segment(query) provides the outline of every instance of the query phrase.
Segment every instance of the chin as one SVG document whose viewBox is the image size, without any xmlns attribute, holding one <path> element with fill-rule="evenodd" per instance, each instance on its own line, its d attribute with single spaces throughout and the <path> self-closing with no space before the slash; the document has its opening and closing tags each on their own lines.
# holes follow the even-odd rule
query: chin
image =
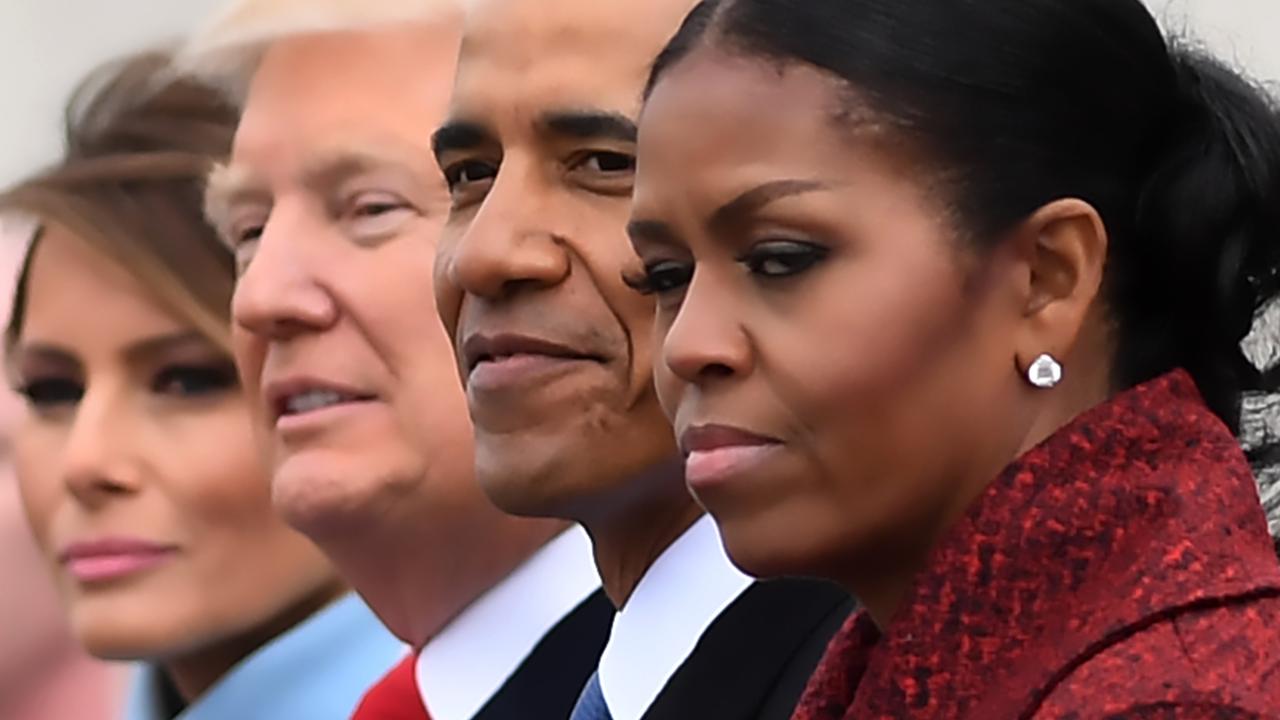
<svg viewBox="0 0 1280 720">
<path fill-rule="evenodd" d="M 809 545 L 805 537 L 794 530 L 804 524 L 792 522 L 771 523 L 765 518 L 727 517 L 713 513 L 729 558 L 742 572 L 756 578 L 765 579 L 797 576 L 827 578 L 828 563 L 824 562 L 820 550 Z M 784 532 L 770 528 L 788 528 Z"/>
<path fill-rule="evenodd" d="M 364 527 L 386 516 L 380 509 L 397 503 L 404 494 L 403 485 L 416 484 L 421 480 L 421 471 L 408 468 L 376 468 L 369 454 L 363 459 L 315 453 L 307 457 L 288 460 L 277 466 L 272 478 L 271 495 L 273 507 L 283 520 L 296 530 L 317 541 Z"/>
<path fill-rule="evenodd" d="M 165 630 L 166 623 L 162 613 L 155 612 L 155 608 L 136 607 L 135 608 L 115 608 L 101 608 L 81 607 L 73 611 L 71 616 L 74 635 L 90 656 L 107 661 L 155 661 L 171 656 L 192 640 L 181 632 L 169 633 Z"/>
<path fill-rule="evenodd" d="M 488 500 L 501 511 L 512 516 L 531 518 L 565 518 L 570 504 L 561 485 L 564 476 L 551 470 L 543 471 L 529 463 L 504 462 L 499 458 L 477 465 L 477 481 Z"/>
</svg>

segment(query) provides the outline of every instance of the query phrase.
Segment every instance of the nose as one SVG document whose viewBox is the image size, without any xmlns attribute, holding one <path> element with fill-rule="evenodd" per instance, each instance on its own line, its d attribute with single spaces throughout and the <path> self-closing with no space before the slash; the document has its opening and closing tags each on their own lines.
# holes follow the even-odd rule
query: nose
<svg viewBox="0 0 1280 720">
<path fill-rule="evenodd" d="M 235 323 L 252 334 L 273 340 L 283 340 L 300 334 L 322 330 L 335 322 L 338 314 L 333 296 L 319 280 L 314 268 L 321 263 L 319 241 L 324 228 L 309 228 L 305 219 L 289 213 L 288 208 L 277 208 L 267 223 L 237 281 L 232 303 L 232 316 Z"/>
<path fill-rule="evenodd" d="M 691 384 L 705 384 L 723 379 L 746 376 L 753 370 L 754 356 L 752 345 L 739 319 L 738 307 L 726 283 L 719 283 L 706 272 L 695 272 L 684 298 L 662 341 L 663 361 L 677 378 Z"/>
<path fill-rule="evenodd" d="M 140 439 L 137 424 L 130 421 L 129 411 L 118 397 L 114 398 L 106 393 L 86 392 L 76 407 L 75 415 L 63 450 L 62 465 L 64 482 L 71 495 L 86 507 L 99 507 L 112 499 L 138 492 L 142 488 L 143 470 L 133 452 Z"/>
<path fill-rule="evenodd" d="M 444 264 L 443 278 L 465 294 L 497 301 L 530 287 L 538 288 L 556 286 L 568 276 L 570 268 L 564 225 L 572 220 L 563 208 L 557 208 L 553 190 L 531 173 L 522 173 L 520 167 L 510 160 L 505 162 L 489 193 L 471 221 L 452 244 L 442 246 L 438 261 Z"/>
</svg>

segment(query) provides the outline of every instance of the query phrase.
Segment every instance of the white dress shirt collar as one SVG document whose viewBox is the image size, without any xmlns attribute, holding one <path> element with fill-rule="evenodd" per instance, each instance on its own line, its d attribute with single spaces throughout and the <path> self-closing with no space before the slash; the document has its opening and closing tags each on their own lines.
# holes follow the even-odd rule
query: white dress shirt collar
<svg viewBox="0 0 1280 720">
<path fill-rule="evenodd" d="M 566 531 L 546 545 L 512 573 L 470 605 L 423 648 L 416 663 L 416 679 L 424 703 L 432 720 L 470 720 L 496 693 L 549 631 L 601 586 L 589 538 L 579 526 Z"/>
<path fill-rule="evenodd" d="M 599 676 L 602 692 L 614 720 L 638 720 L 655 700 L 670 678 L 691 653 L 708 627 L 753 581 L 732 564 L 724 550 L 717 528 L 710 516 L 703 516 L 663 552 L 642 578 L 623 608 L 615 617 L 610 638 L 601 658 Z"/>
</svg>

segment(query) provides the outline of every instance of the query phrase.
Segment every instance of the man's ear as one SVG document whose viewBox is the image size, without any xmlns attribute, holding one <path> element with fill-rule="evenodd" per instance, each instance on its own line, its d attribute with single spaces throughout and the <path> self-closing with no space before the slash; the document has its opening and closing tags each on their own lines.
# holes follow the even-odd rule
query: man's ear
<svg viewBox="0 0 1280 720">
<path fill-rule="evenodd" d="M 1108 237 L 1100 215 L 1090 204 L 1076 199 L 1062 199 L 1044 206 L 1022 223 L 1011 238 L 1016 256 L 1025 267 L 1021 326 L 1015 341 L 1016 364 L 1024 371 L 1042 354 L 1048 354 L 1060 360 L 1072 355 L 1088 316 L 1101 291 L 1108 250 Z"/>
</svg>

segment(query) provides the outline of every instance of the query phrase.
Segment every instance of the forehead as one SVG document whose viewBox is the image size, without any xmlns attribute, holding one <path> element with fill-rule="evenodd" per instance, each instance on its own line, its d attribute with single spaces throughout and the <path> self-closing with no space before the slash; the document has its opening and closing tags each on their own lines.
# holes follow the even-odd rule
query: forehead
<svg viewBox="0 0 1280 720">
<path fill-rule="evenodd" d="M 35 247 L 30 270 L 24 330 L 64 327 L 69 324 L 76 326 L 75 339 L 96 339 L 104 334 L 117 333 L 124 325 L 137 331 L 183 327 L 181 322 L 131 273 L 120 264 L 59 223 L 49 223 Z M 88 316 L 83 312 L 86 300 L 99 311 Z"/>
<path fill-rule="evenodd" d="M 252 82 L 235 143 L 233 161 L 286 165 L 311 148 L 350 142 L 366 145 L 383 141 L 428 152 L 430 135 L 443 119 L 447 108 L 460 34 L 460 22 L 437 22 L 366 31 L 317 34 L 276 41 L 266 52 Z"/>
<path fill-rule="evenodd" d="M 451 114 L 458 119 L 482 119 L 495 114 L 515 112 L 533 117 L 548 110 L 572 108 L 595 108 L 635 115 L 652 61 L 678 27 L 695 0 L 476 0 L 468 14 Z"/>
</svg>

